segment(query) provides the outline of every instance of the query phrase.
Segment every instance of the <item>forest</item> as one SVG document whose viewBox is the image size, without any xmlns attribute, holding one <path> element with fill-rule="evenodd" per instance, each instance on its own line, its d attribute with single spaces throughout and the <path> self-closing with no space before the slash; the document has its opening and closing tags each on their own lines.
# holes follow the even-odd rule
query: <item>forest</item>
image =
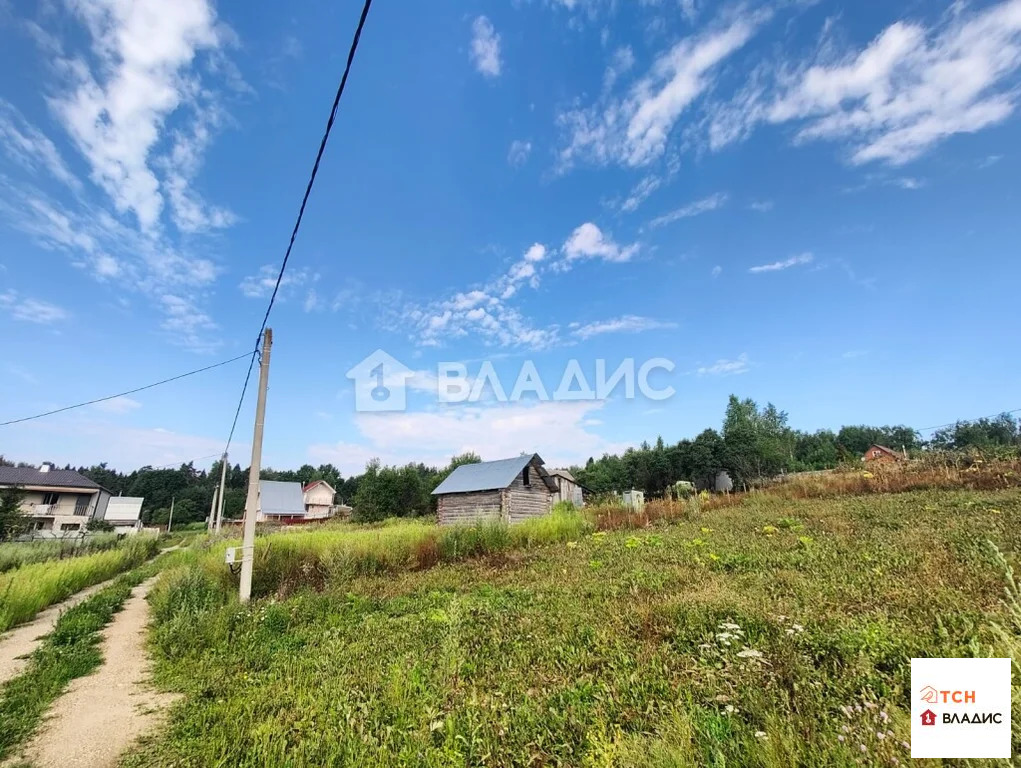
<svg viewBox="0 0 1021 768">
<path fill-rule="evenodd" d="M 667 442 L 661 437 L 616 455 L 589 458 L 584 466 L 570 468 L 579 482 L 596 494 L 636 488 L 655 498 L 677 480 L 690 480 L 701 486 L 709 485 L 718 471 L 726 470 L 738 486 L 782 473 L 827 469 L 858 460 L 873 442 L 910 455 L 933 450 L 1018 451 L 1021 447 L 1021 424 L 1010 414 L 956 423 L 935 431 L 926 441 L 912 427 L 852 425 L 809 433 L 789 427 L 787 413 L 770 404 L 760 407 L 752 400 L 730 396 L 720 429 L 707 428 L 692 439 Z M 337 501 L 354 506 L 356 520 L 365 521 L 430 514 L 434 510 L 431 492 L 457 465 L 482 461 L 476 453 L 457 455 L 443 468 L 417 463 L 389 467 L 374 458 L 362 474 L 345 478 L 333 464 L 304 465 L 296 470 L 262 469 L 261 479 L 306 483 L 323 479 L 337 490 Z M 188 462 L 175 469 L 145 467 L 123 474 L 104 463 L 76 469 L 116 495 L 144 497 L 143 518 L 147 524 L 166 524 L 173 500 L 175 523 L 201 522 L 209 513 L 213 492 L 222 470 L 218 461 L 207 472 Z M 234 463 L 226 472 L 225 518 L 238 520 L 244 513 L 249 471 Z M 542 450 L 542 446 L 522 446 L 523 450 Z M 0 455 L 0 466 L 14 463 Z"/>
</svg>

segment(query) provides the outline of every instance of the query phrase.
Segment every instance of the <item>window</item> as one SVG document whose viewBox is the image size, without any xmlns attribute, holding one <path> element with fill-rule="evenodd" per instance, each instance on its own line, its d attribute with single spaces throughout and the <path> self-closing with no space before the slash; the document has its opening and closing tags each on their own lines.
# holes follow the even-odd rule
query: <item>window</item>
<svg viewBox="0 0 1021 768">
<path fill-rule="evenodd" d="M 530 474 L 529 469 L 531 467 L 527 466 L 523 469 L 522 475 L 522 479 L 524 487 L 530 487 Z"/>
<path fill-rule="evenodd" d="M 60 531 L 76 531 L 80 530 L 80 524 L 76 523 L 60 523 Z"/>
<path fill-rule="evenodd" d="M 44 505 L 54 505 L 58 503 L 59 499 L 59 494 L 50 492 L 48 493 L 44 493 L 42 503 Z"/>
</svg>

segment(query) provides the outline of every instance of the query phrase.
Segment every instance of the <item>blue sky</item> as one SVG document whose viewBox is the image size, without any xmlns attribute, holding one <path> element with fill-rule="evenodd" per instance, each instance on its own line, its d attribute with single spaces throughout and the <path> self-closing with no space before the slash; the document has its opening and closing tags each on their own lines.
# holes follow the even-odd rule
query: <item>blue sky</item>
<svg viewBox="0 0 1021 768">
<path fill-rule="evenodd" d="M 987 3 L 710 3 L 702 1 L 521 0 L 517 2 L 375 3 L 271 325 L 275 335 L 264 462 L 277 468 L 332 461 L 350 474 L 370 459 L 438 462 L 469 448 L 493 459 L 537 449 L 552 464 L 575 462 L 661 435 L 670 442 L 719 424 L 728 393 L 776 402 L 800 429 L 892 422 L 922 427 L 1018 407 L 1017 302 L 1018 281 L 1021 0 Z M 360 8 L 326 1 L 254 8 L 243 2 L 129 0 L 1 2 L 0 140 L 0 421 L 110 394 L 250 350 L 308 175 Z M 0 452 L 18 460 L 167 465 L 221 451 L 245 373 L 242 362 L 161 389 L 0 430 Z M 524 360 L 532 360 L 551 391 L 571 358 L 584 368 L 665 357 L 677 366 L 660 380 L 677 391 L 665 403 L 614 396 L 605 401 L 438 404 L 430 388 L 440 361 L 464 361 L 472 374 L 489 359 L 509 392 Z M 404 413 L 356 414 L 348 369 L 380 347 L 417 372 Z M 246 405 L 232 458 L 246 465 L 252 401 Z"/>
</svg>

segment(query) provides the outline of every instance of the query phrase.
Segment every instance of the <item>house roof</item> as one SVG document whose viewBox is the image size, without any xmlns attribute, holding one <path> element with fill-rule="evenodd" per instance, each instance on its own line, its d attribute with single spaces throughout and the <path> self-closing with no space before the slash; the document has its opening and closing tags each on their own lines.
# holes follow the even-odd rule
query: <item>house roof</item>
<svg viewBox="0 0 1021 768">
<path fill-rule="evenodd" d="M 106 513 L 105 518 L 108 522 L 121 521 L 134 521 L 140 518 L 141 509 L 144 502 L 144 497 L 112 497 L 109 502 Z"/>
<path fill-rule="evenodd" d="M 873 449 L 878 449 L 886 453 L 895 457 L 900 458 L 900 454 L 889 448 L 885 446 L 878 444 L 872 444 L 866 452 L 870 451 Z"/>
<path fill-rule="evenodd" d="M 303 492 L 306 492 L 319 485 L 324 485 L 332 491 L 336 493 L 335 489 L 328 483 L 324 480 L 316 480 L 309 483 L 302 488 Z"/>
<path fill-rule="evenodd" d="M 576 480 L 568 469 L 553 469 L 548 472 L 552 476 L 560 476 L 569 481 L 577 484 Z"/>
<path fill-rule="evenodd" d="M 95 482 L 72 470 L 51 469 L 45 472 L 35 468 L 27 467 L 0 467 L 0 486 L 19 486 L 69 488 L 77 488 L 89 490 L 100 490 L 101 486 Z"/>
<path fill-rule="evenodd" d="M 535 454 L 494 461 L 462 465 L 456 468 L 432 493 L 433 495 L 502 489 L 511 484 L 524 467 L 535 459 L 538 463 L 537 468 L 541 479 L 552 492 L 558 489 L 542 465 L 542 458 Z"/>
<path fill-rule="evenodd" d="M 305 514 L 305 509 L 301 484 L 297 482 L 288 482 L 260 480 L 259 489 L 259 508 L 263 514 L 292 516 Z"/>
</svg>

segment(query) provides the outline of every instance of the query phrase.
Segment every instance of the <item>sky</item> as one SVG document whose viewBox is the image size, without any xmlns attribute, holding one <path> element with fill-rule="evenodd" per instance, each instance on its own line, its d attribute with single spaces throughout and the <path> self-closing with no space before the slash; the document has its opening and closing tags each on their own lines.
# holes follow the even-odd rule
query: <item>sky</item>
<svg viewBox="0 0 1021 768">
<path fill-rule="evenodd" d="M 777 404 L 801 430 L 893 422 L 921 428 L 1018 408 L 1017 304 L 1021 153 L 1021 2 L 706 2 L 702 0 L 527 0 L 427 4 L 377 1 L 374 5 L 270 323 L 274 333 L 263 464 L 279 468 L 331 462 L 352 475 L 369 461 L 442 463 L 467 449 L 493 460 L 536 450 L 552 465 L 570 464 L 661 436 L 670 443 L 720 425 L 729 393 Z M 0 0 L 0 422 L 91 400 L 244 354 L 252 349 L 345 62 L 361 3 L 254 4 L 227 0 Z M 160 388 L 0 429 L 0 454 L 21 461 L 110 465 L 123 470 L 189 461 L 206 467 L 224 448 L 248 365 L 242 360 Z M 483 371 L 487 364 L 507 395 L 528 362 L 552 396 L 571 362 L 593 388 L 597 368 L 668 359 L 649 379 L 673 395 L 659 400 L 617 388 L 601 399 L 501 398 Z M 405 411 L 359 413 L 350 371 L 379 348 L 409 369 Z M 458 363 L 481 388 L 476 403 L 439 402 L 436 387 L 440 363 Z M 248 464 L 254 405 L 250 390 L 231 449 L 231 462 Z"/>
</svg>

